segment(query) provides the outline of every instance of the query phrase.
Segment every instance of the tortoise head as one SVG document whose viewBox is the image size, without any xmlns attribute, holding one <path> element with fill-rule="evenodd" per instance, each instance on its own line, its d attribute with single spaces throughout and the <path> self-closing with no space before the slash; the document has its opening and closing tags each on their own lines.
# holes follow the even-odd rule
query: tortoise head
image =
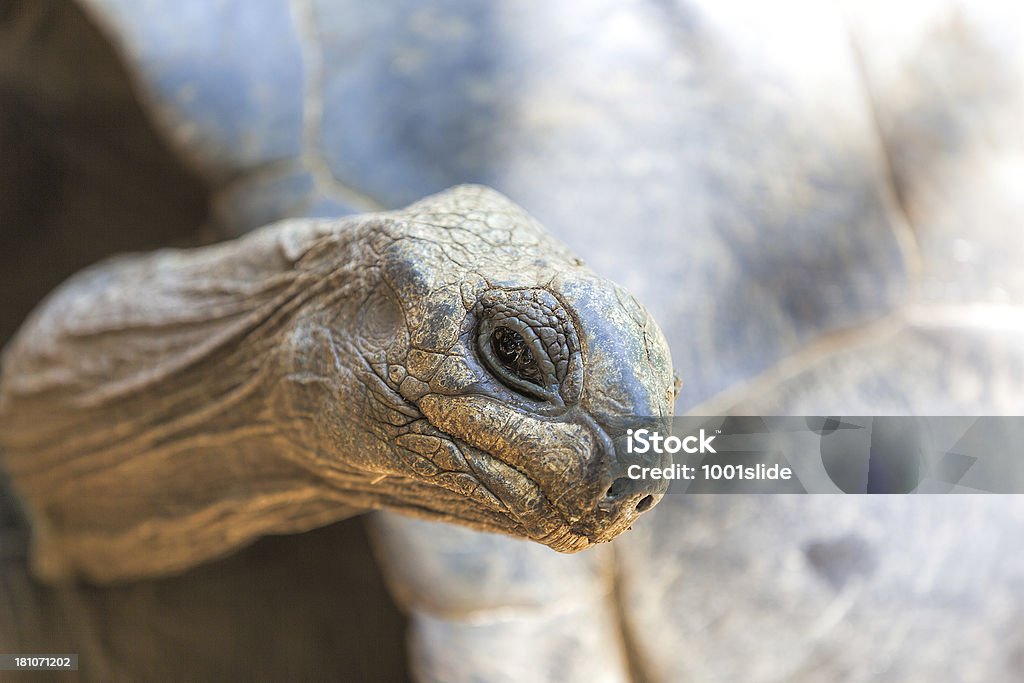
<svg viewBox="0 0 1024 683">
<path fill-rule="evenodd" d="M 630 480 L 625 475 L 624 437 L 629 426 L 665 427 L 675 397 L 667 343 L 646 311 L 618 286 L 598 277 L 506 198 L 482 187 L 459 187 L 398 211 L 325 222 L 302 220 L 269 227 L 237 241 L 190 251 L 166 251 L 99 264 L 68 281 L 31 317 L 4 353 L 0 414 L 4 464 L 33 518 L 35 565 L 40 576 L 60 579 L 77 573 L 102 581 L 180 571 L 263 534 L 301 531 L 368 509 L 383 507 L 534 539 L 560 551 L 574 551 L 614 537 L 660 498 L 664 484 Z"/>
<path fill-rule="evenodd" d="M 650 315 L 623 288 L 594 274 L 509 200 L 485 187 L 463 186 L 423 200 L 402 211 L 379 216 L 370 230 L 379 278 L 358 312 L 357 346 L 375 399 L 364 405 L 359 418 L 387 455 L 365 459 L 376 463 L 381 505 L 530 538 L 569 553 L 613 538 L 661 498 L 667 483 L 635 481 L 625 477 L 625 430 L 644 423 L 664 430 L 676 396 L 668 344 Z"/>
</svg>

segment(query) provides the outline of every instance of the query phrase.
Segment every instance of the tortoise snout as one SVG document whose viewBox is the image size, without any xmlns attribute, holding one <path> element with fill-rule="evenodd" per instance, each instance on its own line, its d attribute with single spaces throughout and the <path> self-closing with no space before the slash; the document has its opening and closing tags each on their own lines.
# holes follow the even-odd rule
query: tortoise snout
<svg viewBox="0 0 1024 683">
<path fill-rule="evenodd" d="M 650 509 L 665 491 L 667 487 L 665 482 L 661 480 L 640 479 L 623 476 L 615 479 L 611 482 L 598 504 L 600 510 L 611 513 L 616 517 L 622 514 L 630 515 L 642 513 Z"/>
<path fill-rule="evenodd" d="M 637 515 L 651 509 L 668 488 L 669 480 L 651 475 L 652 469 L 663 470 L 671 466 L 671 457 L 665 454 L 649 453 L 639 455 L 629 451 L 627 437 L 623 436 L 614 440 L 615 461 L 597 506 L 602 512 L 611 513 L 613 517 Z"/>
</svg>

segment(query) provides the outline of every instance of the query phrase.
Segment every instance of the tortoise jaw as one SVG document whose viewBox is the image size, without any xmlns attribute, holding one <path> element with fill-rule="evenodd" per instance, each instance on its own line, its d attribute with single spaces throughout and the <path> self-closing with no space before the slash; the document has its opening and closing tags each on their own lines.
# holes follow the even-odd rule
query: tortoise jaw
<svg viewBox="0 0 1024 683">
<path fill-rule="evenodd" d="M 562 552 L 574 552 L 590 546 L 592 542 L 573 531 L 551 503 L 540 484 L 513 466 L 459 439 L 455 439 L 461 450 L 471 473 L 482 486 L 503 505 L 510 524 L 509 531 L 518 536 L 523 536 Z"/>
<path fill-rule="evenodd" d="M 608 518 L 602 515 L 600 519 L 590 518 L 570 523 L 558 510 L 539 484 L 519 470 L 487 452 L 456 439 L 470 469 L 480 485 L 487 489 L 505 507 L 504 511 L 512 525 L 511 532 L 528 537 L 559 552 L 568 553 L 578 552 L 598 543 L 610 541 L 628 528 L 629 520 Z"/>
</svg>

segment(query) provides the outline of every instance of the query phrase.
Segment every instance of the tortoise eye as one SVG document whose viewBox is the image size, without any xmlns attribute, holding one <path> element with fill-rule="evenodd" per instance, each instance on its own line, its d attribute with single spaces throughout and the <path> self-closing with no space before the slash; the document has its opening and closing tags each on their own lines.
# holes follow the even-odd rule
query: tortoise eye
<svg viewBox="0 0 1024 683">
<path fill-rule="evenodd" d="M 504 327 L 498 327 L 492 333 L 490 341 L 492 349 L 496 358 L 506 370 L 512 373 L 520 379 L 531 383 L 543 389 L 543 375 L 533 354 L 528 345 L 520 333 Z"/>
<path fill-rule="evenodd" d="M 482 293 L 475 309 L 477 325 L 474 336 L 476 355 L 492 379 L 524 397 L 557 406 L 578 402 L 582 386 L 582 358 L 579 341 L 571 319 L 558 300 L 544 290 L 536 289 L 515 290 L 493 289 Z"/>
</svg>

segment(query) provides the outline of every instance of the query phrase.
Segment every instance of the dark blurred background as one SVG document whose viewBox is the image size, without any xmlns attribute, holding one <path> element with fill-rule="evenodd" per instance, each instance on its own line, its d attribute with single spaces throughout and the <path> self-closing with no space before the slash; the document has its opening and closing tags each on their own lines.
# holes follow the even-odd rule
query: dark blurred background
<svg viewBox="0 0 1024 683">
<path fill-rule="evenodd" d="M 0 5 L 0 261 L 0 343 L 6 341 L 37 302 L 71 273 L 108 255 L 194 240 L 207 217 L 207 195 L 203 184 L 176 161 L 160 141 L 136 101 L 123 68 L 110 46 L 73 3 L 61 0 L 4 0 Z"/>
<path fill-rule="evenodd" d="M 28 577 L 26 561 L 27 533 L 0 474 L 0 652 L 80 652 L 86 680 L 228 680 L 249 669 L 276 680 L 321 678 L 329 672 L 346 672 L 356 680 L 405 680 L 404 621 L 386 592 L 371 554 L 361 518 L 298 536 L 267 538 L 235 556 L 172 579 L 110 588 L 85 587 L 73 593 L 41 587 Z M 0 346 L 6 342 L 37 303 L 64 279 L 87 265 L 117 253 L 209 241 L 207 188 L 166 149 L 139 107 L 124 68 L 107 41 L 76 5 L 66 0 L 3 0 L 0 4 Z M 182 652 L 181 658 L 167 658 L 167 651 Z"/>
</svg>

